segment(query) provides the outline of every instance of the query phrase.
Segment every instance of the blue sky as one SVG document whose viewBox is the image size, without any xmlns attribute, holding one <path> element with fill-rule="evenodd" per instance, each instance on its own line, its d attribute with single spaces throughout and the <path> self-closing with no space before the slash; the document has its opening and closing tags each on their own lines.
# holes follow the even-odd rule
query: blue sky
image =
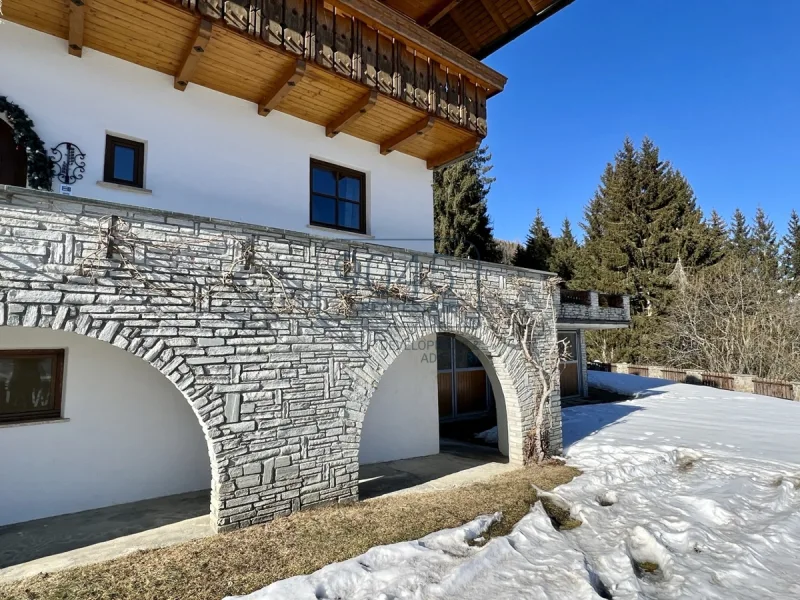
<svg viewBox="0 0 800 600">
<path fill-rule="evenodd" d="M 594 193 L 601 173 L 628 134 L 637 143 L 648 134 L 670 161 L 686 175 L 705 214 L 716 208 L 727 220 L 738 205 L 749 217 L 762 205 L 782 235 L 792 208 L 800 208 L 800 0 L 694 0 L 688 3 L 663 0 L 578 0 L 487 59 L 488 64 L 510 78 L 505 91 L 489 101 L 489 147 L 493 155 L 495 183 L 488 200 L 497 238 L 523 240 L 538 207 L 555 235 L 565 215 L 571 219 L 576 235 L 584 206 Z"/>
</svg>

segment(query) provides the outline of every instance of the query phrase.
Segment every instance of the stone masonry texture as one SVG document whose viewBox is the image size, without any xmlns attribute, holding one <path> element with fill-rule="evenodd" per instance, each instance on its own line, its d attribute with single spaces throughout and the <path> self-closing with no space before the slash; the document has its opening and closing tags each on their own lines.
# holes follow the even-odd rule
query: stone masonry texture
<svg viewBox="0 0 800 600">
<path fill-rule="evenodd" d="M 532 310 L 553 305 L 546 292 L 547 274 L 351 241 L 334 240 L 286 231 L 8 187 L 0 186 L 0 326 L 44 327 L 92 337 L 125 350 L 151 364 L 176 385 L 193 408 L 208 441 L 212 475 L 211 518 L 217 531 L 261 523 L 308 506 L 358 499 L 359 444 L 361 429 L 371 394 L 394 358 L 424 336 L 443 331 L 460 335 L 477 347 L 498 375 L 508 414 L 510 461 L 521 464 L 524 437 L 531 423 L 536 381 L 512 337 L 498 333 L 466 298 L 480 298 L 483 289 L 512 294 Z M 555 396 L 550 437 L 553 450 L 561 450 L 560 404 Z M 555 320 L 548 320 L 535 342 L 542 349 L 555 342 Z"/>
</svg>

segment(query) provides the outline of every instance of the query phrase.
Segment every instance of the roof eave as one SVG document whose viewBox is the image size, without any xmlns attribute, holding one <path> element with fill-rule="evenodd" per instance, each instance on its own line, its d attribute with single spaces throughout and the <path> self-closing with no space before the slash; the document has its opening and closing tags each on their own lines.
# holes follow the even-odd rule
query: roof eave
<svg viewBox="0 0 800 600">
<path fill-rule="evenodd" d="M 543 11 L 514 27 L 482 48 L 474 54 L 475 58 L 482 60 L 528 31 L 545 20 L 571 4 L 575 0 L 558 0 Z"/>
</svg>

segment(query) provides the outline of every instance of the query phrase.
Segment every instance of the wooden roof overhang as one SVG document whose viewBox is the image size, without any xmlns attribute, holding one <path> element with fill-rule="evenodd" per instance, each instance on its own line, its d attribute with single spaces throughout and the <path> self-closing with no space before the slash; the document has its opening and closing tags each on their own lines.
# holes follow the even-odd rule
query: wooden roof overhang
<svg viewBox="0 0 800 600">
<path fill-rule="evenodd" d="M 174 88 L 183 90 L 192 83 L 253 102 L 263 117 L 275 110 L 324 126 L 330 138 L 342 132 L 379 145 L 382 155 L 397 151 L 425 160 L 429 168 L 436 168 L 474 150 L 486 134 L 486 99 L 504 88 L 506 78 L 377 0 L 113 0 L 3 0 L 3 11 L 8 20 L 63 38 L 70 53 L 80 57 L 83 46 L 174 76 Z"/>
<path fill-rule="evenodd" d="M 409 17 L 449 43 L 478 59 L 482 59 L 567 6 L 575 0 L 380 0 L 387 5 Z"/>
</svg>

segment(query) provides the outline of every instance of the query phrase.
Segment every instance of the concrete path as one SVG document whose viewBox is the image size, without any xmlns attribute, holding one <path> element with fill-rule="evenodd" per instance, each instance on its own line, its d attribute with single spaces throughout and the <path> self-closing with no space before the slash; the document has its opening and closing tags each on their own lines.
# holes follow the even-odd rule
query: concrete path
<svg viewBox="0 0 800 600">
<path fill-rule="evenodd" d="M 0 582 L 15 580 L 38 574 L 112 559 L 135 551 L 167 546 L 211 535 L 209 512 L 209 491 L 201 491 L 125 504 L 0 527 Z"/>
<path fill-rule="evenodd" d="M 111 560 L 135 551 L 168 546 L 212 535 L 209 516 L 209 491 L 160 498 L 0 527 L 0 583 L 49 572 Z M 440 455 L 361 466 L 359 486 L 362 500 L 390 494 L 423 492 L 450 488 L 488 479 L 511 468 L 504 457 L 494 449 L 442 439 Z"/>
<path fill-rule="evenodd" d="M 442 439 L 440 443 L 440 454 L 424 457 L 361 466 L 359 483 L 360 499 L 364 500 L 389 495 L 422 492 L 447 489 L 489 479 L 503 472 L 515 468 L 508 464 L 507 458 L 492 448 L 450 440 Z"/>
</svg>

